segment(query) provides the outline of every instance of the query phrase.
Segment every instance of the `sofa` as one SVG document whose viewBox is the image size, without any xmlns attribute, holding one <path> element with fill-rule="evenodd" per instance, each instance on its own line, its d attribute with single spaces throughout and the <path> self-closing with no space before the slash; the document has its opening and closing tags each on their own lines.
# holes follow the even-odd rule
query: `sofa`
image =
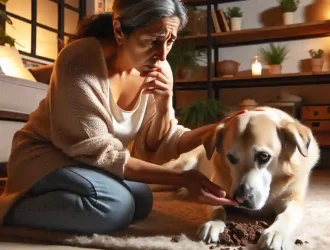
<svg viewBox="0 0 330 250">
<path fill-rule="evenodd" d="M 9 158 L 12 140 L 14 133 L 23 126 L 28 119 L 30 113 L 38 107 L 40 101 L 45 97 L 48 87 L 53 66 L 54 65 L 46 65 L 28 70 L 33 77 L 30 78 L 35 80 L 35 81 L 18 78 L 2 74 L 0 74 L 0 175 L 5 175 L 5 165 Z"/>
</svg>

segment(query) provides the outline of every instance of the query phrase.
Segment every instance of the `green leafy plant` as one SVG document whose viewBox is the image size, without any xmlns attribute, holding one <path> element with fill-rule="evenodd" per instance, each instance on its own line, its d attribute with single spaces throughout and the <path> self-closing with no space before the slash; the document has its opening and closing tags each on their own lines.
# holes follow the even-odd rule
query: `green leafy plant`
<svg viewBox="0 0 330 250">
<path fill-rule="evenodd" d="M 311 58 L 315 59 L 320 58 L 322 58 L 324 54 L 324 50 L 320 49 L 319 49 L 316 51 L 312 49 L 311 50 L 310 48 L 309 53 L 311 57 Z"/>
<path fill-rule="evenodd" d="M 300 0 L 279 0 L 280 8 L 281 8 L 283 12 L 295 12 L 298 8 L 299 3 L 300 5 Z"/>
<path fill-rule="evenodd" d="M 4 45 L 7 44 L 12 47 L 13 46 L 15 46 L 15 39 L 6 34 L 1 28 L 0 30 L 0 45 Z"/>
<path fill-rule="evenodd" d="M 216 123 L 225 117 L 225 115 L 228 110 L 228 108 L 223 105 L 218 101 L 214 99 L 207 100 L 198 100 L 190 104 L 183 108 L 180 117 L 179 122 L 184 126 L 191 129 L 194 129 L 204 125 Z"/>
<path fill-rule="evenodd" d="M 229 20 L 231 18 L 238 17 L 242 17 L 243 15 L 243 14 L 240 7 L 228 7 L 226 12 L 225 14 L 227 19 Z"/>
<path fill-rule="evenodd" d="M 176 72 L 176 69 L 180 66 L 196 67 L 197 66 L 201 63 L 205 63 L 205 61 L 206 49 L 201 49 L 197 50 L 193 47 L 185 47 L 178 45 L 175 44 L 167 56 L 167 60 L 169 63 L 171 67 L 173 72 Z"/>
<path fill-rule="evenodd" d="M 269 65 L 279 65 L 287 58 L 288 50 L 285 46 L 280 46 L 282 45 L 275 46 L 272 42 L 270 45 L 269 43 L 269 48 L 265 49 L 266 48 L 261 48 L 260 51 L 261 56 L 265 62 Z"/>
<path fill-rule="evenodd" d="M 15 39 L 10 36 L 7 34 L 5 32 L 1 27 L 0 30 L 0 45 L 4 45 L 7 44 L 11 46 L 15 46 Z M 4 19 L 8 24 L 13 25 L 12 21 L 4 10 L 0 8 L 0 19 Z M 9 1 L 7 0 L 0 0 L 0 5 L 7 5 L 5 4 Z"/>
</svg>

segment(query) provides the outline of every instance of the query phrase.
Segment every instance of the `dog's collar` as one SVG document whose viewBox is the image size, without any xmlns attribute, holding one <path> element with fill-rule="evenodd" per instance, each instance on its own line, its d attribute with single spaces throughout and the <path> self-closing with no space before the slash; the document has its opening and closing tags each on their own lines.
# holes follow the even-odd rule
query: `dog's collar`
<svg viewBox="0 0 330 250">
<path fill-rule="evenodd" d="M 222 119 L 220 123 L 224 123 L 227 122 L 233 118 L 242 114 L 246 113 L 250 111 L 265 111 L 262 107 L 258 107 L 256 108 L 251 110 L 243 109 L 235 113 L 234 115 L 228 116 L 223 119 Z"/>
</svg>

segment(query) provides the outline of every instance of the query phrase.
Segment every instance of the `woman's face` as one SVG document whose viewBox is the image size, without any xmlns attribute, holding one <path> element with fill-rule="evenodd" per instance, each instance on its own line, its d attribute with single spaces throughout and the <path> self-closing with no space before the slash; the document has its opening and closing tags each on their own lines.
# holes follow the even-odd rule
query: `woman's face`
<svg viewBox="0 0 330 250">
<path fill-rule="evenodd" d="M 130 65 L 129 66 L 138 70 L 141 74 L 145 74 L 149 72 L 154 71 L 158 68 L 158 62 L 166 60 L 167 55 L 171 49 L 174 42 L 177 37 L 177 34 L 180 23 L 180 20 L 176 17 L 171 18 L 164 18 L 160 19 L 156 22 L 149 26 L 145 28 L 137 30 L 131 33 L 128 37 L 126 36 L 123 37 L 121 49 L 119 53 L 125 61 L 126 66 Z"/>
</svg>

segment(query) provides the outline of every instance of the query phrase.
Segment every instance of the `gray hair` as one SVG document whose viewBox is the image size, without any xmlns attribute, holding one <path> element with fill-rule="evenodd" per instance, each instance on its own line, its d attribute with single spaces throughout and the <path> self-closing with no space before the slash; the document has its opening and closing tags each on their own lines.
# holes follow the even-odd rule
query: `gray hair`
<svg viewBox="0 0 330 250">
<path fill-rule="evenodd" d="M 180 22 L 179 30 L 183 29 L 187 23 L 188 19 L 187 15 L 187 11 L 183 4 L 181 0 L 114 0 L 113 7 L 113 18 L 118 19 L 121 24 L 122 30 L 124 33 L 128 35 L 137 29 L 145 28 L 156 21 L 161 18 L 168 18 L 175 17 L 179 18 Z"/>
</svg>

